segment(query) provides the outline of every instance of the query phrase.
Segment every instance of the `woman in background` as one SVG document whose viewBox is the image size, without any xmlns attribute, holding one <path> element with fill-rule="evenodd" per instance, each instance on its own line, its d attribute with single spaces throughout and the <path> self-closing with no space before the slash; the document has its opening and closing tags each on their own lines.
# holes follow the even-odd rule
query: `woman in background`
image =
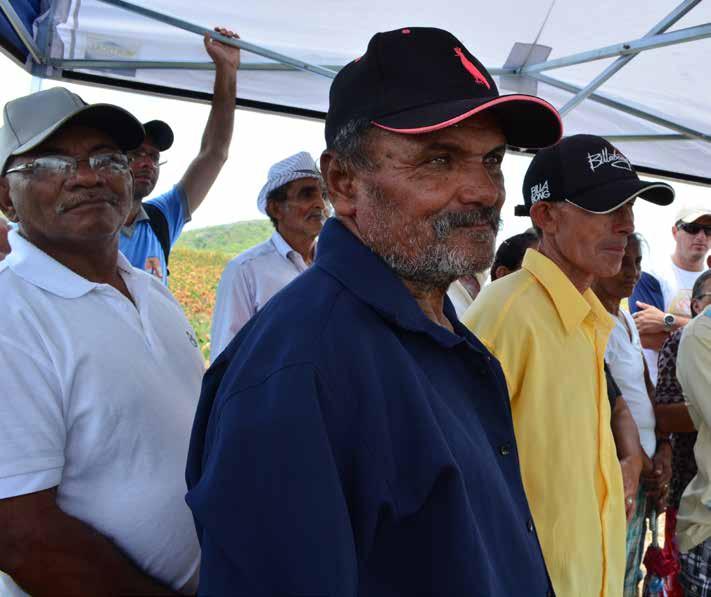
<svg viewBox="0 0 711 597">
<path fill-rule="evenodd" d="M 667 440 L 657 441 L 656 423 L 653 402 L 654 390 L 647 369 L 638 332 L 631 315 L 620 307 L 622 300 L 630 296 L 641 274 L 641 239 L 637 234 L 629 235 L 620 272 L 611 278 L 597 279 L 593 285 L 593 290 L 612 317 L 615 325 L 608 341 L 605 359 L 635 422 L 643 453 L 642 460 L 642 480 L 635 500 L 636 506 L 628 523 L 627 538 L 627 562 L 624 593 L 625 597 L 637 597 L 637 584 L 641 579 L 640 566 L 643 550 L 646 511 L 648 498 L 654 501 L 658 512 L 663 508 L 671 475 L 671 448 Z"/>
</svg>

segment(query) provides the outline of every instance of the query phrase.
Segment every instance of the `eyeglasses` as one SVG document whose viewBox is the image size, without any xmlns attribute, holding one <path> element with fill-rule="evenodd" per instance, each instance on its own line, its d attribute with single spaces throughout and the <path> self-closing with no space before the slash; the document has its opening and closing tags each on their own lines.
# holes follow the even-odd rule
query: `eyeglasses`
<svg viewBox="0 0 711 597">
<path fill-rule="evenodd" d="M 159 167 L 166 164 L 167 161 L 160 162 L 160 154 L 156 153 L 151 153 L 141 150 L 129 151 L 128 156 L 129 162 L 132 163 L 144 159 L 146 159 L 152 163 L 154 167 Z"/>
<path fill-rule="evenodd" d="M 107 175 L 128 173 L 129 167 L 128 157 L 122 153 L 106 153 L 93 155 L 82 159 L 59 155 L 51 156 L 44 156 L 7 170 L 6 174 L 18 172 L 32 172 L 35 177 L 42 178 L 64 177 L 65 178 L 75 176 L 80 162 L 88 162 L 89 167 L 92 171 Z"/>
<path fill-rule="evenodd" d="M 711 296 L 711 292 L 705 292 L 707 293 L 702 293 L 691 298 L 697 299 L 697 300 L 707 296 Z"/>
<path fill-rule="evenodd" d="M 693 235 L 697 235 L 702 229 L 706 236 L 711 236 L 711 225 L 704 225 L 693 223 L 681 223 L 677 225 L 677 229 L 683 230 L 689 234 Z"/>
</svg>

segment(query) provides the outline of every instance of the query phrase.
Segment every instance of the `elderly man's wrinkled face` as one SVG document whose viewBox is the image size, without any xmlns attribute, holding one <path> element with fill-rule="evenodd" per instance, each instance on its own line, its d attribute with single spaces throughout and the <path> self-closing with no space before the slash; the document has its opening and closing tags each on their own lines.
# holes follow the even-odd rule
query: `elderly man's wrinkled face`
<svg viewBox="0 0 711 597">
<path fill-rule="evenodd" d="M 296 236 L 315 238 L 320 232 L 328 216 L 328 207 L 322 193 L 320 182 L 317 178 L 302 178 L 288 183 L 286 200 L 279 202 L 271 202 L 269 209 L 273 217 L 277 220 L 279 232 L 289 238 Z"/>
<path fill-rule="evenodd" d="M 358 201 L 354 219 L 364 242 L 404 279 L 430 288 L 445 288 L 456 278 L 483 270 L 491 264 L 505 191 L 501 166 L 505 151 L 505 137 L 493 118 L 487 115 L 479 115 L 440 131 L 419 135 L 405 135 L 376 131 L 369 146 L 369 154 L 376 163 L 374 172 L 362 172 L 359 186 L 362 196 Z"/>
<path fill-rule="evenodd" d="M 609 214 L 599 214 L 591 213 L 569 203 L 558 203 L 550 206 L 557 212 L 553 230 L 543 232 L 553 239 L 561 255 L 568 262 L 568 268 L 582 276 L 588 275 L 600 278 L 615 276 L 620 270 L 629 236 L 634 232 L 633 201 L 630 201 Z"/>
<path fill-rule="evenodd" d="M 130 209 L 132 198 L 132 177 L 125 160 L 122 168 L 107 167 L 91 169 L 87 158 L 116 155 L 125 157 L 110 136 L 98 130 L 78 125 L 70 125 L 63 128 L 31 152 L 17 157 L 8 164 L 8 169 L 28 163 L 39 157 L 62 156 L 78 159 L 78 167 L 74 173 L 66 173 L 48 169 L 38 169 L 7 173 L 0 194 L 0 206 L 11 219 L 19 222 L 21 233 L 40 248 L 110 239 L 117 234 L 124 222 Z M 114 163 L 102 159 L 105 164 Z"/>
</svg>

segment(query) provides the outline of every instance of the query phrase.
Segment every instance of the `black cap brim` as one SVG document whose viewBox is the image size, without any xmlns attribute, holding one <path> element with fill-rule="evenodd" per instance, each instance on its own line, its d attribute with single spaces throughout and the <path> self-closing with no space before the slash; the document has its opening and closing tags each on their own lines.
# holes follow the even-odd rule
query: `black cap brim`
<svg viewBox="0 0 711 597">
<path fill-rule="evenodd" d="M 523 148 L 541 148 L 555 144 L 561 139 L 563 132 L 563 125 L 557 110 L 549 103 L 535 96 L 517 94 L 502 96 L 481 101 L 469 99 L 451 101 L 425 105 L 375 119 L 372 123 L 377 127 L 400 134 L 421 134 L 444 129 L 477 114 L 487 111 L 494 115 L 502 128 L 508 145 Z"/>
<path fill-rule="evenodd" d="M 151 143 L 160 151 L 165 151 L 171 147 L 174 141 L 174 135 L 170 126 L 162 120 L 153 120 L 142 124 L 146 132 L 146 140 L 150 139 Z"/>
<path fill-rule="evenodd" d="M 612 212 L 633 199 L 639 198 L 661 206 L 665 206 L 671 204 L 675 196 L 674 190 L 670 185 L 660 182 L 648 182 L 632 179 L 614 181 L 595 188 L 573 198 L 567 198 L 567 201 L 589 212 L 599 214 L 606 214 Z"/>
</svg>

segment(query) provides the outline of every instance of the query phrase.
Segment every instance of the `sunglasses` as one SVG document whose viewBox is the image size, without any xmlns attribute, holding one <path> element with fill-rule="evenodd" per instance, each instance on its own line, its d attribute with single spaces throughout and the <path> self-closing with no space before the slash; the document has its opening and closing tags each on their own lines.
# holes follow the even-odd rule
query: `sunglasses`
<svg viewBox="0 0 711 597">
<path fill-rule="evenodd" d="M 711 236 L 711 225 L 704 225 L 693 223 L 681 223 L 677 225 L 677 229 L 682 230 L 692 235 L 697 235 L 702 229 L 707 237 Z"/>
</svg>

